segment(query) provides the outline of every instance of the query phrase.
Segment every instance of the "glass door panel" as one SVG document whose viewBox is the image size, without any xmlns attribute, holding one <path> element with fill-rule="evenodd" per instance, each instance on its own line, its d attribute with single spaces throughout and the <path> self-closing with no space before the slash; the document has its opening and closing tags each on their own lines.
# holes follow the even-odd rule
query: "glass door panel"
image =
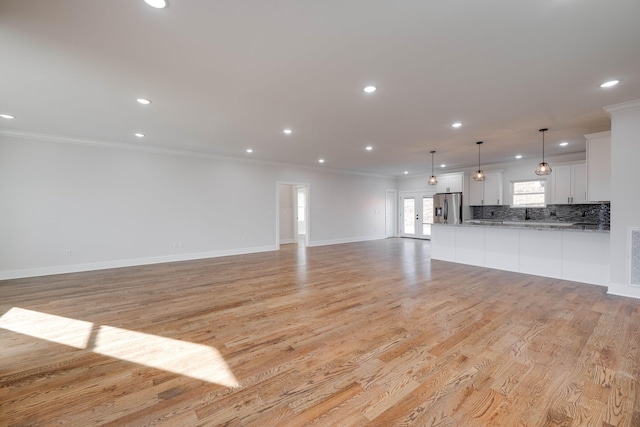
<svg viewBox="0 0 640 427">
<path fill-rule="evenodd" d="M 415 235 L 416 230 L 415 221 L 416 211 L 415 213 L 416 207 L 415 198 L 403 198 L 403 234 L 408 235 Z"/>
<path fill-rule="evenodd" d="M 431 225 L 433 222 L 433 197 L 422 197 L 422 235 L 426 237 L 431 235 Z"/>
</svg>

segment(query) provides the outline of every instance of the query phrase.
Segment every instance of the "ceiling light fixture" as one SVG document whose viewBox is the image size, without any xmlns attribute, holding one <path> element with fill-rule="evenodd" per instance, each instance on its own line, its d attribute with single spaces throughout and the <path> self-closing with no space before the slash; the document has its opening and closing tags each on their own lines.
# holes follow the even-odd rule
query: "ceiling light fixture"
<svg viewBox="0 0 640 427">
<path fill-rule="evenodd" d="M 404 171 L 404 173 L 406 176 L 409 172 L 408 171 Z"/>
<path fill-rule="evenodd" d="M 515 157 L 516 159 L 520 159 L 524 156 L 520 155 L 516 155 Z"/>
<path fill-rule="evenodd" d="M 441 164 L 440 166 L 441 168 L 445 168 L 446 166 L 446 164 Z"/>
<path fill-rule="evenodd" d="M 480 148 L 483 143 L 484 142 L 480 141 L 476 143 L 478 146 L 478 170 L 474 173 L 473 178 L 476 181 L 484 181 L 485 179 L 485 175 L 483 171 L 480 166 L 481 165 L 480 158 Z"/>
<path fill-rule="evenodd" d="M 559 146 L 564 147 L 569 145 L 569 143 L 565 141 L 566 142 L 561 142 L 559 145 Z"/>
<path fill-rule="evenodd" d="M 373 149 L 373 147 L 371 146 L 367 146 L 364 148 L 368 151 L 372 151 Z"/>
<path fill-rule="evenodd" d="M 292 129 L 286 128 L 288 129 L 284 129 L 283 132 L 288 135 L 291 134 L 292 134 Z"/>
<path fill-rule="evenodd" d="M 535 171 L 536 174 L 541 176 L 544 175 L 549 175 L 553 172 L 549 164 L 547 164 L 544 160 L 544 135 L 546 131 L 548 131 L 547 127 L 539 130 L 542 134 L 543 138 L 542 139 L 542 161 L 538 166 Z"/>
<path fill-rule="evenodd" d="M 166 0 L 144 0 L 149 6 L 160 9 L 163 8 L 164 8 L 168 5 L 167 4 Z"/>
<path fill-rule="evenodd" d="M 253 149 L 249 148 L 245 150 L 247 153 L 253 153 Z"/>
<path fill-rule="evenodd" d="M 434 174 L 434 155 L 436 151 L 432 150 L 433 151 L 430 151 L 432 159 L 432 166 L 431 168 L 432 174 L 428 181 L 428 185 L 435 185 L 437 184 L 437 180 Z"/>
<path fill-rule="evenodd" d="M 135 133 L 134 135 L 139 138 L 143 138 L 145 135 L 142 133 Z"/>
<path fill-rule="evenodd" d="M 605 82 L 600 85 L 601 88 L 607 88 L 612 87 L 616 85 L 621 81 L 618 80 L 613 80 Z"/>
<path fill-rule="evenodd" d="M 144 105 L 148 105 L 152 102 L 150 100 L 143 98 L 137 98 L 137 102 Z"/>
<path fill-rule="evenodd" d="M 372 85 L 364 88 L 364 92 L 368 93 L 372 93 L 376 91 L 377 89 L 377 87 Z"/>
<path fill-rule="evenodd" d="M 326 161 L 322 158 L 321 158 L 317 161 L 320 163 L 324 163 Z"/>
<path fill-rule="evenodd" d="M 6 119 L 14 119 L 15 117 L 11 115 L 7 114 L 0 114 L 0 117 Z"/>
<path fill-rule="evenodd" d="M 454 128 L 458 128 L 462 126 L 462 123 L 460 122 L 456 122 L 451 125 Z"/>
</svg>

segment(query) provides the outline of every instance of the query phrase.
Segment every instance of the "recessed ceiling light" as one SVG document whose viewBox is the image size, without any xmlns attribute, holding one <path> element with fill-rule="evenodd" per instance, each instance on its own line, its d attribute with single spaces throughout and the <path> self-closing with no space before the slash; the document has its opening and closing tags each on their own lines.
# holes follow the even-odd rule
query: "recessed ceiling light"
<svg viewBox="0 0 640 427">
<path fill-rule="evenodd" d="M 292 133 L 292 129 L 287 129 L 289 128 L 283 130 L 285 131 L 282 131 L 286 134 L 290 134 Z"/>
<path fill-rule="evenodd" d="M 524 156 L 520 155 L 516 155 L 515 157 L 516 159 L 520 159 Z"/>
<path fill-rule="evenodd" d="M 137 102 L 144 105 L 148 105 L 152 102 L 150 100 L 143 98 L 139 98 L 138 97 Z"/>
<path fill-rule="evenodd" d="M 373 147 L 371 146 L 367 146 L 364 148 L 368 151 L 372 151 L 373 149 Z"/>
<path fill-rule="evenodd" d="M 569 143 L 565 141 L 566 142 L 561 142 L 559 145 L 563 147 L 568 146 L 569 144 Z"/>
<path fill-rule="evenodd" d="M 320 163 L 324 163 L 326 161 L 322 158 L 321 158 L 317 161 Z"/>
<path fill-rule="evenodd" d="M 455 128 L 458 128 L 462 126 L 462 123 L 460 122 L 456 122 L 451 125 L 451 126 Z"/>
<path fill-rule="evenodd" d="M 605 82 L 600 85 L 601 88 L 607 88 L 612 87 L 616 85 L 621 81 L 618 80 L 613 80 Z"/>
<path fill-rule="evenodd" d="M 11 115 L 7 114 L 0 114 L 0 117 L 6 119 L 14 119 L 15 117 Z"/>
<path fill-rule="evenodd" d="M 142 133 L 135 133 L 134 135 L 139 138 L 143 138 L 145 135 Z"/>
<path fill-rule="evenodd" d="M 404 171 L 405 176 L 406 175 L 410 173 L 408 171 Z"/>
<path fill-rule="evenodd" d="M 167 4 L 166 0 L 144 0 L 147 4 L 155 8 L 165 8 Z"/>
<path fill-rule="evenodd" d="M 372 86 L 372 85 L 364 88 L 364 92 L 368 93 L 372 93 L 376 91 L 377 90 L 376 86 Z"/>
<path fill-rule="evenodd" d="M 245 150 L 247 153 L 253 153 L 253 149 L 249 148 Z"/>
<path fill-rule="evenodd" d="M 446 164 L 441 164 L 440 166 L 441 168 L 445 168 L 446 166 Z"/>
</svg>

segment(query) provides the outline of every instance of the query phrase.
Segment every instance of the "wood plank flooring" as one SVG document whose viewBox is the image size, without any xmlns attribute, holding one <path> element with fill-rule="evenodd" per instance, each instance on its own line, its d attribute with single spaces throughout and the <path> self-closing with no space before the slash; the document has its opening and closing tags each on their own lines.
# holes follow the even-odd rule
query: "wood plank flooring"
<svg viewBox="0 0 640 427">
<path fill-rule="evenodd" d="M 606 295 L 603 287 L 430 260 L 429 242 L 407 239 L 386 240 L 311 248 L 288 245 L 275 252 L 0 282 L 0 425 L 132 426 L 149 425 L 192 426 L 510 426 L 640 426 L 640 301 Z"/>
</svg>

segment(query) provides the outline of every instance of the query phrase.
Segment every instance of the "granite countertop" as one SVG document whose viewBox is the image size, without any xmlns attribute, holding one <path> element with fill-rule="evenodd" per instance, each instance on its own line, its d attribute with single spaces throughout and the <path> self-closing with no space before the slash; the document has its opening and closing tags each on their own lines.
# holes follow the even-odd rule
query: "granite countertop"
<svg viewBox="0 0 640 427">
<path fill-rule="evenodd" d="M 438 225 L 464 227 L 485 227 L 511 229 L 524 229 L 543 230 L 562 231 L 609 233 L 611 227 L 597 224 L 585 223 L 580 223 L 553 221 L 529 221 L 485 220 L 468 220 L 461 224 L 433 224 Z"/>
</svg>

